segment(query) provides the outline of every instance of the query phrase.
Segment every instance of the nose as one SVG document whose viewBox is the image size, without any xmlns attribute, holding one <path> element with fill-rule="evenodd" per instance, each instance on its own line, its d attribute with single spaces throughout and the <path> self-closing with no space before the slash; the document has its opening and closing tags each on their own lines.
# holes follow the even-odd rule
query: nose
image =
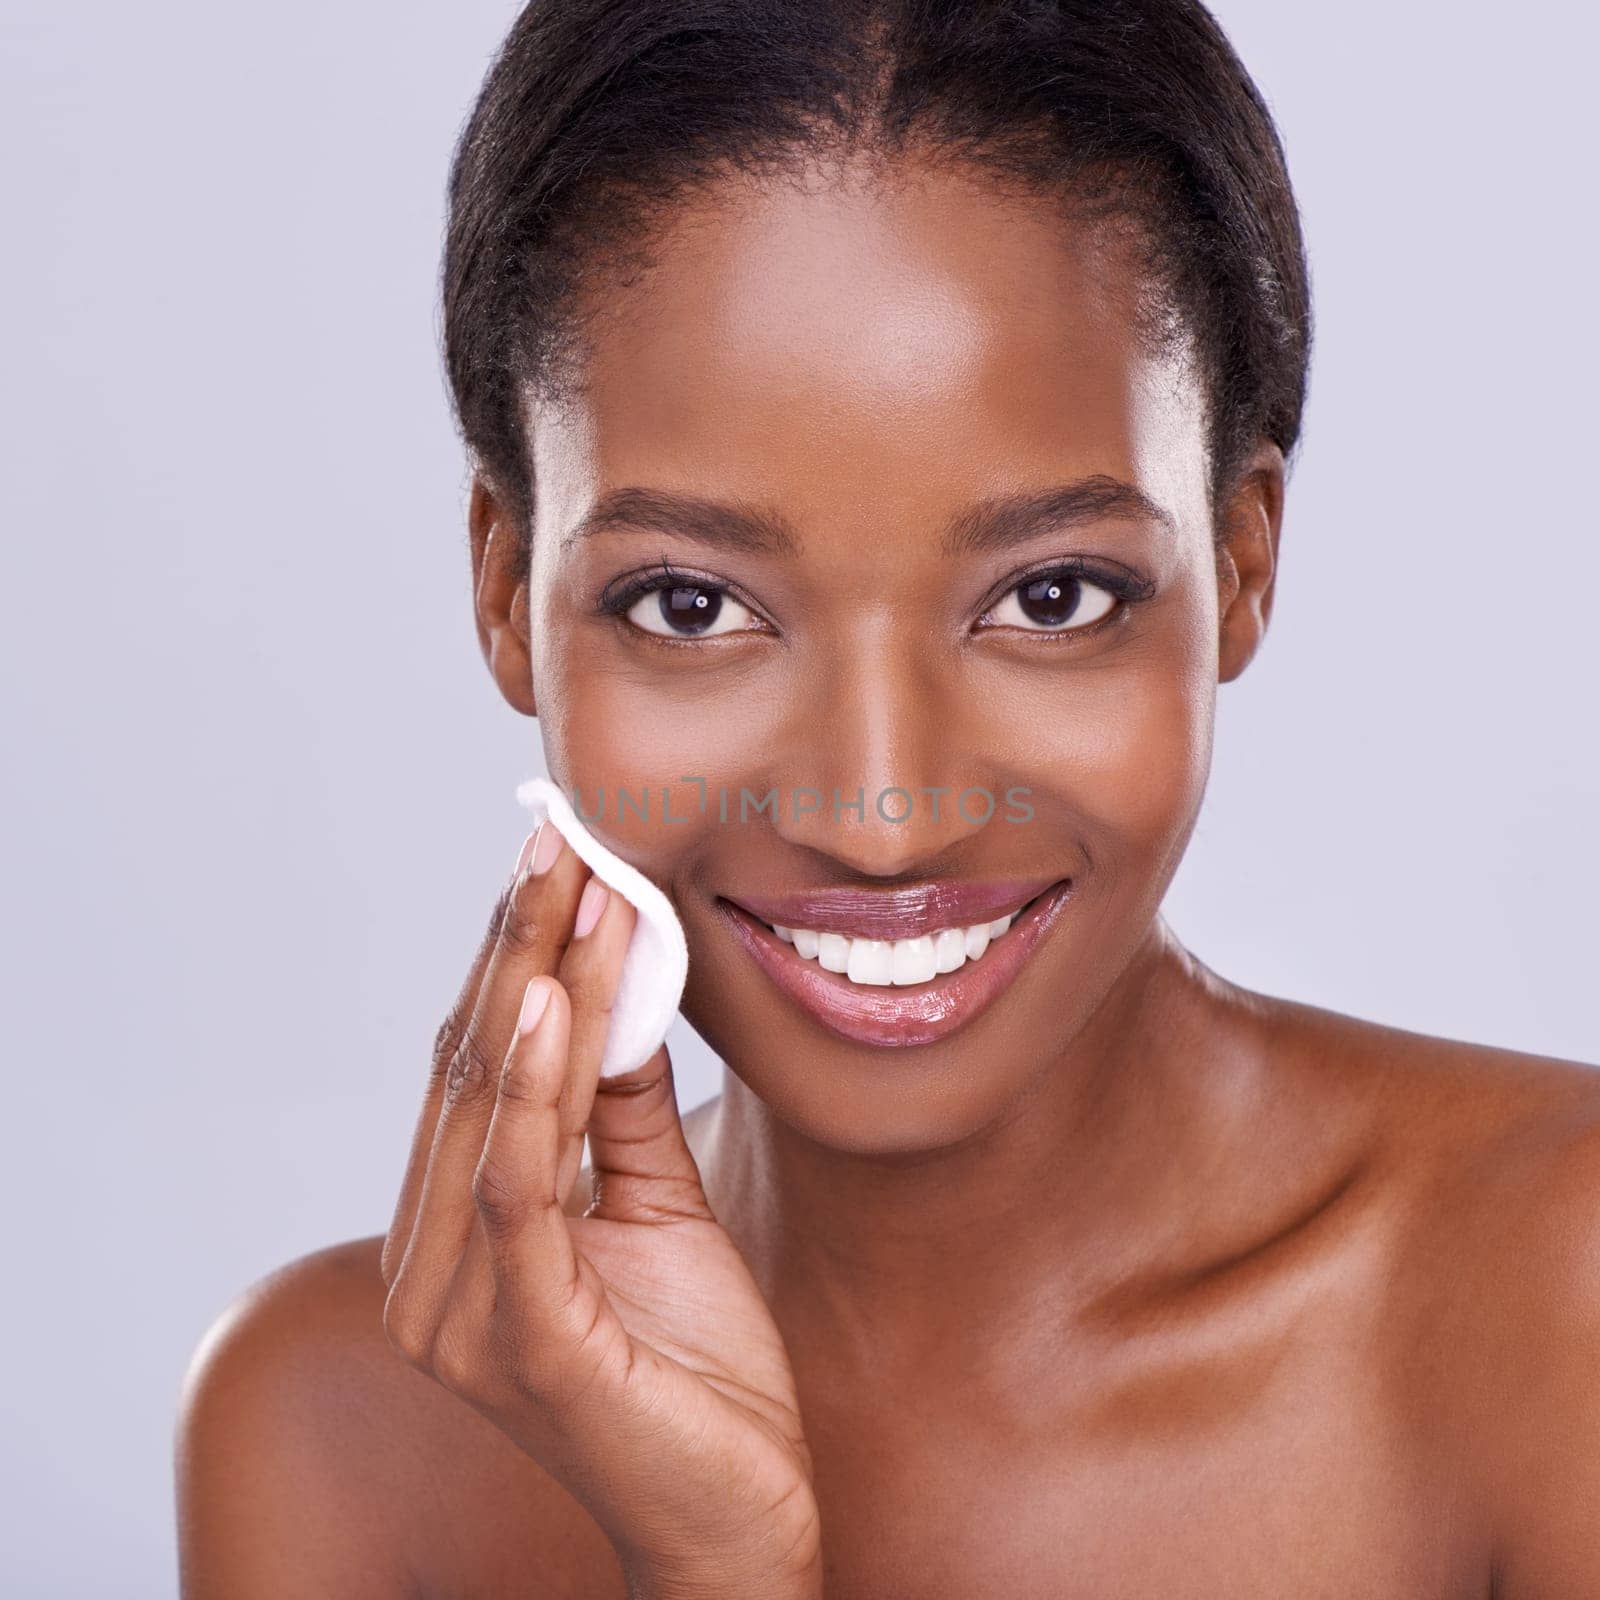
<svg viewBox="0 0 1600 1600">
<path fill-rule="evenodd" d="M 889 878 L 917 875 L 980 831 L 1002 803 L 1003 790 L 994 790 L 972 711 L 957 692 L 958 675 L 929 650 L 897 633 L 888 620 L 846 649 L 837 649 L 812 675 L 812 689 L 781 732 L 773 767 L 779 792 L 775 831 L 787 842 L 827 855 L 862 877 Z"/>
</svg>

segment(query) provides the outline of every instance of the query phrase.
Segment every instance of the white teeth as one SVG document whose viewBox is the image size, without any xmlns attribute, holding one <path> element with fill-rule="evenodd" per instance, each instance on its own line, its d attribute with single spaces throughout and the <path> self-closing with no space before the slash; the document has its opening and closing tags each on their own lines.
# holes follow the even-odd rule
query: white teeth
<svg viewBox="0 0 1600 1600">
<path fill-rule="evenodd" d="M 1016 913 L 984 923 L 944 930 L 916 937 L 891 941 L 773 925 L 777 937 L 792 944 L 801 959 L 814 960 L 826 971 L 843 974 L 853 983 L 871 986 L 908 986 L 927 982 L 940 974 L 956 971 L 969 960 L 981 958 L 991 941 L 1005 932 L 1015 919 Z"/>
<path fill-rule="evenodd" d="M 886 986 L 892 983 L 893 947 L 888 941 L 873 939 L 851 939 L 846 974 L 850 981 L 860 984 Z"/>
<path fill-rule="evenodd" d="M 965 934 L 963 929 L 947 929 L 940 932 L 934 937 L 934 951 L 936 969 L 940 974 L 958 970 L 966 961 Z"/>
<path fill-rule="evenodd" d="M 934 941 L 930 935 L 894 941 L 891 972 L 893 985 L 903 986 L 926 982 L 932 979 L 937 971 L 934 953 Z"/>
</svg>

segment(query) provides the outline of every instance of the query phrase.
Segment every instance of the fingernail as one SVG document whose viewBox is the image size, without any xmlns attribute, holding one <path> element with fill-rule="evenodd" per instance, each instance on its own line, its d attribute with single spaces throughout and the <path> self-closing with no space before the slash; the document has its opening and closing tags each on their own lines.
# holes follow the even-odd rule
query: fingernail
<svg viewBox="0 0 1600 1600">
<path fill-rule="evenodd" d="M 599 880 L 591 877 L 583 891 L 575 918 L 574 937 L 580 938 L 588 934 L 599 921 L 609 898 L 609 889 Z"/>
<path fill-rule="evenodd" d="M 559 854 L 563 840 L 560 832 L 547 818 L 538 829 L 531 862 L 531 872 L 535 875 L 543 874 L 551 867 Z"/>
<path fill-rule="evenodd" d="M 536 829 L 527 836 L 522 844 L 513 874 L 513 880 L 521 877 L 522 873 L 534 851 L 538 830 Z"/>
<path fill-rule="evenodd" d="M 547 1006 L 551 993 L 549 984 L 537 978 L 529 981 L 525 989 L 516 1025 L 518 1036 L 526 1035 L 534 1029 Z"/>
</svg>

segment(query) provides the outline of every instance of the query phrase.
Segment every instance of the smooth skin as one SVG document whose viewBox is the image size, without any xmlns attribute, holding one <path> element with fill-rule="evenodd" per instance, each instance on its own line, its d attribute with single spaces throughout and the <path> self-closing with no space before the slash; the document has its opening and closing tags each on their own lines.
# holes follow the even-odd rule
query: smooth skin
<svg viewBox="0 0 1600 1600">
<path fill-rule="evenodd" d="M 390 1600 L 645 1595 L 1368 1597 L 1383 1600 L 1588 1600 L 1600 1593 L 1600 1080 L 1589 1067 L 1414 1035 L 1242 990 L 1202 966 L 1158 914 L 1204 794 L 1216 690 L 1250 664 L 1269 622 L 1284 505 L 1284 462 L 1264 441 L 1212 505 L 1202 391 L 1183 343 L 1151 338 L 1127 242 L 931 160 L 888 174 L 816 169 L 790 185 L 731 180 L 683 207 L 652 274 L 605 304 L 576 394 L 530 416 L 537 509 L 528 569 L 494 486 L 478 479 L 470 508 L 476 627 L 507 701 L 540 721 L 551 775 L 589 797 L 701 775 L 734 791 L 1025 784 L 1036 811 L 1028 827 L 919 810 L 906 823 L 783 814 L 748 827 L 626 818 L 594 826 L 673 898 L 690 939 L 686 1014 L 727 1064 L 721 1095 L 679 1119 L 666 1052 L 616 1085 L 594 1076 L 628 908 L 614 895 L 594 932 L 573 935 L 585 871 L 568 850 L 542 875 L 520 869 L 443 1033 L 390 1234 L 325 1249 L 253 1285 L 206 1335 L 186 1385 L 177 1459 L 185 1600 L 322 1594 Z M 1042 873 L 1074 878 L 1073 901 L 999 999 L 942 1042 L 899 1052 L 841 1040 L 780 994 L 728 931 L 720 895 Z M 999 604 L 1024 576 L 1061 559 L 1137 576 L 1144 596 L 1077 633 L 1030 632 Z M 601 607 L 602 593 L 665 562 L 719 591 L 738 627 L 697 639 L 663 638 Z M 759 510 L 787 539 L 695 537 L 684 515 L 579 525 L 624 488 Z M 1128 489 L 1012 541 L 947 538 L 996 500 L 1084 483 Z M 518 1038 L 522 996 L 555 978 L 541 1026 Z"/>
</svg>

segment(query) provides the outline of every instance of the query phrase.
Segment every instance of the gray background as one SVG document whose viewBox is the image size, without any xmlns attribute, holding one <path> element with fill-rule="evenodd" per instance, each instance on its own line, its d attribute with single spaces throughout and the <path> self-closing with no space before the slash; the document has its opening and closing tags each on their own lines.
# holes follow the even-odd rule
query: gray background
<svg viewBox="0 0 1600 1600">
<path fill-rule="evenodd" d="M 435 274 L 447 153 L 513 6 L 493 0 L 414 5 L 293 0 L 273 6 L 8 0 L 0 16 L 0 145 L 7 169 L 0 275 L 5 793 L 4 982 L 12 1102 L 0 1200 L 6 1238 L 0 1592 L 21 1597 L 165 1596 L 175 1589 L 168 1451 L 177 1388 L 195 1341 L 239 1288 L 289 1257 L 388 1226 L 432 1037 L 524 833 L 511 789 L 537 766 L 536 730 L 500 703 L 475 650 L 462 537 L 463 471 L 436 362 Z M 1600 1059 L 1595 1003 L 1597 544 L 1587 468 L 1593 458 L 1592 13 L 1573 4 L 1473 5 L 1227 0 L 1220 14 L 1279 114 L 1306 216 L 1321 316 L 1307 443 L 1292 493 L 1273 636 L 1244 681 L 1225 689 L 1208 807 L 1167 909 L 1178 932 L 1213 966 L 1244 983 L 1397 1024 L 1582 1060 Z M 717 1067 L 684 1031 L 676 1053 L 687 1105 L 714 1093 Z"/>
</svg>

